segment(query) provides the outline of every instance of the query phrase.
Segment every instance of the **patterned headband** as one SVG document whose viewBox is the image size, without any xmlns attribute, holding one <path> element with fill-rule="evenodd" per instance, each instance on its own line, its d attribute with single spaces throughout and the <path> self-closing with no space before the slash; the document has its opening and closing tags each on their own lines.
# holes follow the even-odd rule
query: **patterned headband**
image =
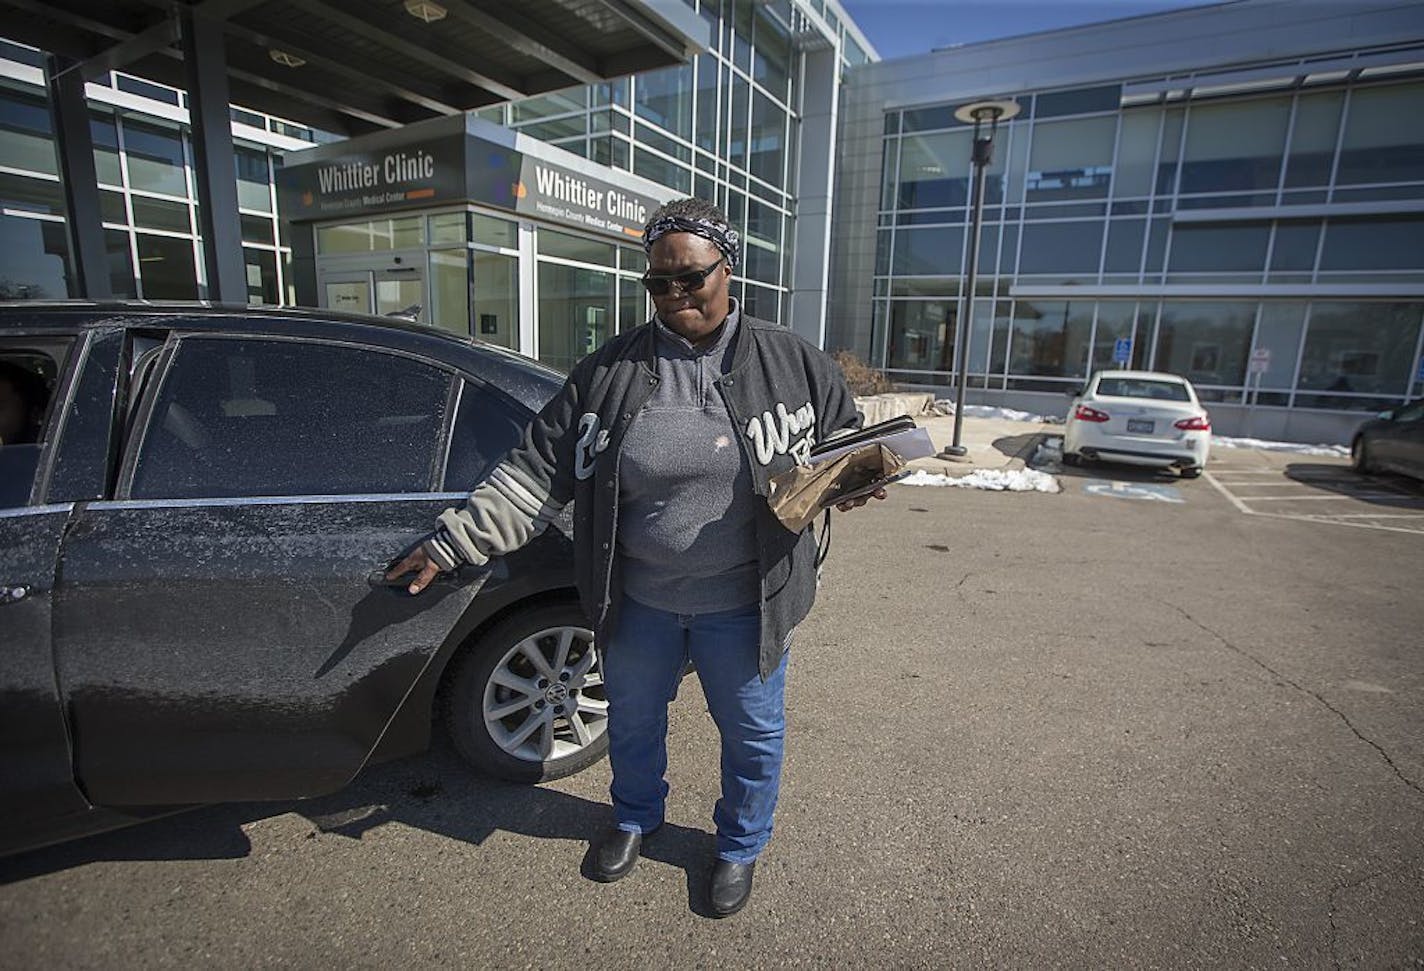
<svg viewBox="0 0 1424 971">
<path fill-rule="evenodd" d="M 730 269 L 737 267 L 740 238 L 739 233 L 723 222 L 702 218 L 693 219 L 680 216 L 668 215 L 657 219 L 648 226 L 644 235 L 644 252 L 650 252 L 653 244 L 660 238 L 671 233 L 690 233 L 709 240 L 722 252 Z"/>
</svg>

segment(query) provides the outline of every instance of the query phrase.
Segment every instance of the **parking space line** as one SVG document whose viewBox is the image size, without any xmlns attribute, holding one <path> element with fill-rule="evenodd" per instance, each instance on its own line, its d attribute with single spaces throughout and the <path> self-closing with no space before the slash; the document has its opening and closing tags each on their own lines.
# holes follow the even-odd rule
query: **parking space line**
<svg viewBox="0 0 1424 971">
<path fill-rule="evenodd" d="M 1255 514 L 1247 506 L 1222 484 L 1221 484 L 1211 472 L 1207 471 L 1203 473 L 1203 477 L 1238 509 L 1241 513 L 1249 515 Z"/>
<path fill-rule="evenodd" d="M 1357 518 L 1362 519 L 1413 519 L 1424 520 L 1424 513 L 1400 513 L 1396 514 L 1384 513 L 1361 513 L 1357 514 L 1337 514 L 1332 518 L 1343 519 Z"/>
<path fill-rule="evenodd" d="M 1263 506 L 1264 503 L 1329 501 L 1350 502 L 1361 500 L 1392 501 L 1391 509 L 1424 510 L 1424 499 L 1381 480 L 1370 478 L 1362 480 L 1352 475 L 1295 477 L 1283 482 L 1239 481 L 1233 479 L 1223 482 L 1213 472 L 1204 472 L 1203 477 L 1241 513 L 1248 515 L 1420 535 L 1424 535 L 1424 512 L 1317 513 L 1265 511 L 1276 507 Z M 1331 481 L 1365 486 L 1369 491 L 1347 491 L 1333 495 L 1254 495 L 1238 496 L 1229 486 L 1248 488 L 1263 486 L 1299 486 L 1307 490 L 1317 484 Z M 1279 469 L 1254 474 L 1283 474 Z M 1410 502 L 1400 504 L 1401 497 Z M 1393 520 L 1395 524 L 1387 524 L 1385 520 Z"/>
<path fill-rule="evenodd" d="M 1348 501 L 1358 499 L 1398 499 L 1401 493 L 1372 493 L 1359 492 L 1328 496 L 1309 495 L 1301 496 L 1242 496 L 1243 501 L 1254 502 L 1281 501 Z M 1423 504 L 1424 500 L 1418 500 Z"/>
</svg>

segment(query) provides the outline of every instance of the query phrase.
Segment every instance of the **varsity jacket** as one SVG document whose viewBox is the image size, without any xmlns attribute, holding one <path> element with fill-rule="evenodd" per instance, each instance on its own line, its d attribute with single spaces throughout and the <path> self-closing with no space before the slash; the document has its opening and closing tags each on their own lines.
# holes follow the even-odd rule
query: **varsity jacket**
<svg viewBox="0 0 1424 971">
<path fill-rule="evenodd" d="M 575 579 L 581 603 L 601 644 L 603 632 L 614 628 L 621 592 L 616 554 L 619 507 L 619 464 L 625 432 L 658 383 L 653 364 L 654 334 L 651 323 L 610 340 L 576 365 L 560 392 L 532 421 L 522 440 L 473 491 L 462 507 L 445 510 L 424 548 L 433 561 L 447 571 L 465 562 L 478 565 L 519 548 L 548 526 L 572 500 Z M 771 477 L 806 459 L 813 444 L 859 427 L 862 420 L 840 370 L 826 354 L 786 328 L 742 314 L 730 369 L 716 384 L 749 461 L 756 494 L 767 497 Z M 810 526 L 798 534 L 783 527 L 764 501 L 758 504 L 756 527 L 761 584 L 760 670 L 764 679 L 775 670 L 795 628 L 810 611 L 817 587 L 816 544 Z"/>
</svg>

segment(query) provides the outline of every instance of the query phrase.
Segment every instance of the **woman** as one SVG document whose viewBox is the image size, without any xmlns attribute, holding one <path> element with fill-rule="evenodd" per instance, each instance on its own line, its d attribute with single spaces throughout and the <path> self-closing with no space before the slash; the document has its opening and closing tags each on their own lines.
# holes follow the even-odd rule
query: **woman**
<svg viewBox="0 0 1424 971">
<path fill-rule="evenodd" d="M 576 366 L 561 392 L 530 425 L 523 442 L 475 489 L 463 507 L 442 513 L 435 534 L 391 572 L 392 578 L 415 570 L 411 594 L 424 589 L 439 571 L 509 553 L 543 530 L 563 506 L 574 499 L 575 570 L 580 596 L 603 654 L 615 826 L 595 853 L 595 874 L 603 881 L 619 880 L 635 867 L 642 841 L 662 825 L 665 800 L 667 708 L 689 657 L 695 666 L 722 742 L 722 795 L 714 810 L 718 853 L 708 888 L 712 912 L 722 917 L 739 911 L 749 898 L 756 859 L 770 839 L 782 765 L 786 666 L 792 632 L 810 610 L 817 586 L 815 541 L 810 529 L 795 534 L 782 526 L 765 503 L 769 478 L 806 458 L 813 443 L 858 427 L 862 421 L 840 371 L 828 356 L 784 327 L 744 315 L 729 294 L 740 239 L 717 206 L 684 198 L 661 207 L 644 228 L 649 267 L 643 279 L 657 310 L 652 322 L 612 339 Z"/>
</svg>

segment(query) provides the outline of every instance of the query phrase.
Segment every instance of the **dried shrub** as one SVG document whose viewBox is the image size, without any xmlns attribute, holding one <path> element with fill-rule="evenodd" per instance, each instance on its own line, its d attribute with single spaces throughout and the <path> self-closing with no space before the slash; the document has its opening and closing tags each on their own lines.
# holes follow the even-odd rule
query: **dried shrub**
<svg viewBox="0 0 1424 971">
<path fill-rule="evenodd" d="M 833 358 L 840 368 L 853 395 L 860 396 L 870 396 L 893 391 L 896 387 L 882 372 L 871 367 L 849 350 L 842 349 L 834 353 Z"/>
</svg>

